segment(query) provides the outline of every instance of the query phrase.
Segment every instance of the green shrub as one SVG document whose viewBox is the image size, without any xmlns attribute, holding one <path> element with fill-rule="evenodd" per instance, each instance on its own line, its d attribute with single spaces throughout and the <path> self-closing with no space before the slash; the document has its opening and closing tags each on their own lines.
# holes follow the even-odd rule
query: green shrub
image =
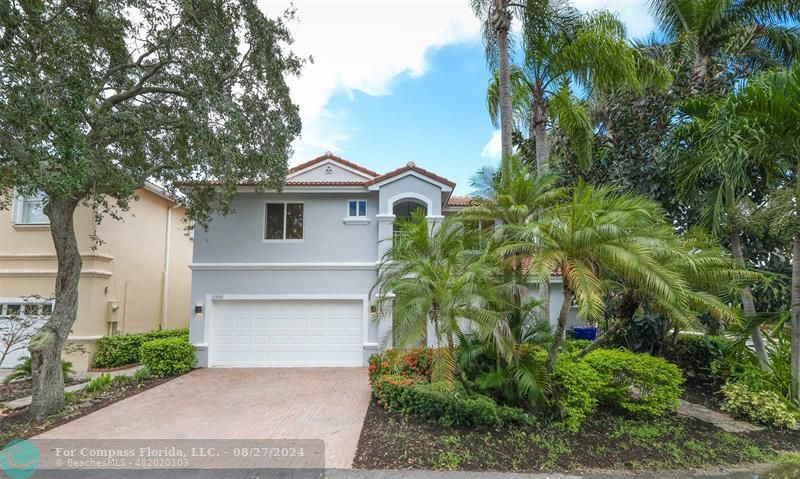
<svg viewBox="0 0 800 479">
<path fill-rule="evenodd" d="M 582 423 L 590 414 L 596 410 L 598 402 L 597 397 L 604 383 L 595 370 L 587 362 L 576 360 L 571 356 L 561 355 L 556 359 L 551 377 L 552 396 L 557 408 L 563 426 L 570 431 L 577 431 Z"/>
<path fill-rule="evenodd" d="M 158 339 L 171 338 L 183 338 L 188 342 L 188 329 L 171 329 L 169 330 L 156 330 L 145 333 L 137 334 L 129 334 L 103 337 L 97 340 L 97 351 L 93 361 L 93 367 L 98 368 L 111 368 L 140 363 L 140 346 L 146 342 Z"/>
<path fill-rule="evenodd" d="M 87 393 L 92 394 L 102 391 L 110 387 L 114 379 L 109 373 L 103 373 L 91 380 L 83 390 L 83 391 Z"/>
<path fill-rule="evenodd" d="M 145 342 L 141 345 L 140 352 L 140 361 L 149 370 L 152 375 L 161 377 L 178 375 L 189 371 L 195 365 L 195 354 L 194 347 L 185 339 L 178 337 L 170 337 L 172 338 L 157 339 Z"/>
<path fill-rule="evenodd" d="M 668 348 L 665 355 L 670 361 L 676 364 L 689 376 L 702 376 L 707 377 L 712 376 L 712 364 L 721 358 L 727 349 L 731 346 L 732 342 L 724 337 L 720 336 L 683 334 L 679 336 L 676 343 Z"/>
<path fill-rule="evenodd" d="M 4 378 L 3 383 L 6 384 L 12 381 L 20 379 L 30 379 L 32 376 L 32 361 L 30 357 L 23 357 L 18 365 L 14 367 L 11 373 Z M 62 373 L 65 380 L 75 371 L 72 368 L 73 364 L 70 361 L 62 360 L 61 364 L 62 368 Z"/>
<path fill-rule="evenodd" d="M 769 390 L 755 391 L 744 384 L 738 383 L 729 383 L 721 388 L 725 399 L 722 409 L 736 416 L 761 424 L 785 428 L 795 428 L 798 423 L 798 413 L 782 398 L 777 394 Z"/>
<path fill-rule="evenodd" d="M 562 344 L 562 349 L 564 353 L 572 353 L 580 351 L 593 342 L 591 340 L 583 339 L 575 339 L 567 338 Z"/>
<path fill-rule="evenodd" d="M 152 375 L 151 371 L 145 366 L 143 366 L 135 372 L 133 376 L 134 379 L 139 382 L 143 381 L 150 378 Z"/>
<path fill-rule="evenodd" d="M 592 351 L 583 360 L 596 371 L 603 385 L 599 392 L 598 397 L 601 402 L 611 406 L 618 407 L 635 414 L 661 415 L 678 409 L 681 392 L 682 374 L 677 366 L 663 359 L 644 354 L 637 354 L 623 350 L 601 350 Z"/>
<path fill-rule="evenodd" d="M 425 419 L 438 421 L 445 426 L 492 426 L 530 423 L 530 418 L 521 409 L 497 405 L 491 398 L 481 395 L 471 395 L 462 389 L 447 389 L 443 385 L 430 383 L 430 363 L 433 353 L 430 348 L 419 348 L 411 350 L 390 350 L 370 357 L 370 379 L 373 392 L 379 404 L 388 411 L 412 415 Z"/>
</svg>

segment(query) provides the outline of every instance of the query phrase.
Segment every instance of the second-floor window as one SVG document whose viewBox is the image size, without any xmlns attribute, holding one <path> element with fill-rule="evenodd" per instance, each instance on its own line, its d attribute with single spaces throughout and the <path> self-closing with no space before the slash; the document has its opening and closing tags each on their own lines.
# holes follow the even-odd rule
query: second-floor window
<svg viewBox="0 0 800 479">
<path fill-rule="evenodd" d="M 33 225 L 38 224 L 46 225 L 50 222 L 43 210 L 46 197 L 44 193 L 36 193 L 31 195 L 19 196 L 16 203 L 15 219 L 15 223 L 20 224 L 29 224 Z"/>
<path fill-rule="evenodd" d="M 303 221 L 304 207 L 303 203 L 280 202 L 282 203 L 267 203 L 265 210 L 265 240 L 303 240 Z"/>
<path fill-rule="evenodd" d="M 348 204 L 348 217 L 367 217 L 367 204 L 366 200 L 350 200 Z"/>
</svg>

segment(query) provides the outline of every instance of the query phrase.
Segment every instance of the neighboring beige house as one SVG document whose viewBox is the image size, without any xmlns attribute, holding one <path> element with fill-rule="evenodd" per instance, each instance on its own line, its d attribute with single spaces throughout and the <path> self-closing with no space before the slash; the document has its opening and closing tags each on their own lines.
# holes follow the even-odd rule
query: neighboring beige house
<svg viewBox="0 0 800 479">
<path fill-rule="evenodd" d="M 167 196 L 155 184 L 136 191 L 138 198 L 120 222 L 106 216 L 98 226 L 94 221 L 92 210 L 82 206 L 75 213 L 75 229 L 83 261 L 80 283 L 78 313 L 68 343 L 81 345 L 88 353 L 70 353 L 69 358 L 77 371 L 85 371 L 95 350 L 95 341 L 103 335 L 142 332 L 160 328 L 187 328 L 190 295 L 192 239 L 185 234 L 185 209 Z M 10 210 L 0 210 L 0 317 L 18 313 L 24 298 L 35 294 L 45 298 L 53 298 L 56 260 L 47 218 L 42 212 L 42 197 L 18 197 Z M 2 363 L 3 368 L 13 366 L 28 350 L 21 350 Z M 45 302 L 37 306 L 21 307 L 45 315 L 53 305 Z M 92 234 L 104 242 L 93 250 Z"/>
</svg>

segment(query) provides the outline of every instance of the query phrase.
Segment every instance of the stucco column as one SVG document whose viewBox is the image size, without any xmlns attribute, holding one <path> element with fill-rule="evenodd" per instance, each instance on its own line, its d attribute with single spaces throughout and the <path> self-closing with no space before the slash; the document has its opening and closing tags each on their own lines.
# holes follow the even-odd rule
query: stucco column
<svg viewBox="0 0 800 479">
<path fill-rule="evenodd" d="M 381 305 L 379 313 L 381 315 L 378 325 L 378 339 L 381 349 L 388 349 L 393 347 L 393 337 L 392 333 L 393 321 L 393 302 L 391 298 L 394 298 L 394 294 L 389 293 L 385 296 L 385 300 Z"/>
<path fill-rule="evenodd" d="M 392 245 L 393 235 L 393 226 L 395 218 L 395 215 L 391 214 L 380 214 L 375 217 L 378 224 L 378 262 L 382 261 L 385 254 Z"/>
</svg>

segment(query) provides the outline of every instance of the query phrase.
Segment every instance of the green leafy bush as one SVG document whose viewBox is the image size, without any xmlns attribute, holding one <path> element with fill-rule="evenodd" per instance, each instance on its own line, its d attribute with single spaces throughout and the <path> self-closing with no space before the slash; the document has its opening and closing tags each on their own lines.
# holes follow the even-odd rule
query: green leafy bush
<svg viewBox="0 0 800 479">
<path fill-rule="evenodd" d="M 137 334 L 129 334 L 103 337 L 97 340 L 97 351 L 93 361 L 93 367 L 100 368 L 111 368 L 140 363 L 140 346 L 146 342 L 158 339 L 171 338 L 180 338 L 185 339 L 188 343 L 188 329 L 171 329 L 169 330 L 156 330 L 145 333 Z"/>
<path fill-rule="evenodd" d="M 795 428 L 798 423 L 798 413 L 782 398 L 777 394 L 769 390 L 755 391 L 743 383 L 729 383 L 721 388 L 726 401 L 721 408 L 735 416 L 761 424 L 785 428 Z"/>
<path fill-rule="evenodd" d="M 149 369 L 145 366 L 143 366 L 135 372 L 133 376 L 135 380 L 140 382 L 150 378 L 152 374 Z"/>
<path fill-rule="evenodd" d="M 595 370 L 586 362 L 577 360 L 570 356 L 562 355 L 556 360 L 551 377 L 551 384 L 552 396 L 563 426 L 570 431 L 577 431 L 584 420 L 597 409 L 599 391 L 604 387 L 604 382 Z"/>
<path fill-rule="evenodd" d="M 195 354 L 194 347 L 186 340 L 180 337 L 171 337 L 169 338 L 150 340 L 142 344 L 140 350 L 140 362 L 149 370 L 152 375 L 161 377 L 178 375 L 189 371 L 195 365 Z"/>
<path fill-rule="evenodd" d="M 637 354 L 623 350 L 608 350 L 600 349 L 589 353 L 583 360 L 596 371 L 603 385 L 598 394 L 600 402 L 610 406 L 619 407 L 629 412 L 637 414 L 661 415 L 678 409 L 683 378 L 679 368 L 663 359 L 644 354 Z"/>
<path fill-rule="evenodd" d="M 23 357 L 18 365 L 14 367 L 11 373 L 4 378 L 3 383 L 6 384 L 14 380 L 29 379 L 32 377 L 32 361 L 30 357 Z M 65 380 L 74 372 L 73 365 L 70 361 L 62 360 L 61 364 L 62 366 L 62 373 Z"/>
<path fill-rule="evenodd" d="M 526 424 L 531 420 L 521 409 L 497 405 L 492 399 L 486 396 L 469 394 L 461 388 L 449 389 L 440 384 L 431 384 L 430 379 L 433 350 L 429 348 L 416 348 L 409 350 L 393 349 L 371 356 L 369 362 L 370 380 L 373 392 L 380 405 L 390 412 L 396 412 L 413 415 L 430 420 L 435 420 L 447 426 L 491 426 L 505 424 Z"/>
<path fill-rule="evenodd" d="M 109 388 L 114 380 L 114 379 L 109 373 L 103 373 L 91 380 L 83 390 L 85 392 L 90 394 L 94 394 Z"/>
<path fill-rule="evenodd" d="M 727 348 L 731 347 L 732 342 L 724 337 L 720 336 L 683 334 L 679 336 L 676 343 L 668 348 L 665 355 L 670 361 L 676 364 L 689 376 L 712 376 L 712 364 L 723 356 Z"/>
<path fill-rule="evenodd" d="M 429 420 L 435 420 L 446 426 L 490 426 L 520 424 L 529 424 L 530 418 L 521 409 L 497 405 L 490 397 L 479 395 L 469 395 L 463 391 L 448 390 L 420 379 L 412 379 L 398 375 L 374 375 L 372 383 L 373 392 L 379 403 L 388 411 L 412 415 Z"/>
</svg>

